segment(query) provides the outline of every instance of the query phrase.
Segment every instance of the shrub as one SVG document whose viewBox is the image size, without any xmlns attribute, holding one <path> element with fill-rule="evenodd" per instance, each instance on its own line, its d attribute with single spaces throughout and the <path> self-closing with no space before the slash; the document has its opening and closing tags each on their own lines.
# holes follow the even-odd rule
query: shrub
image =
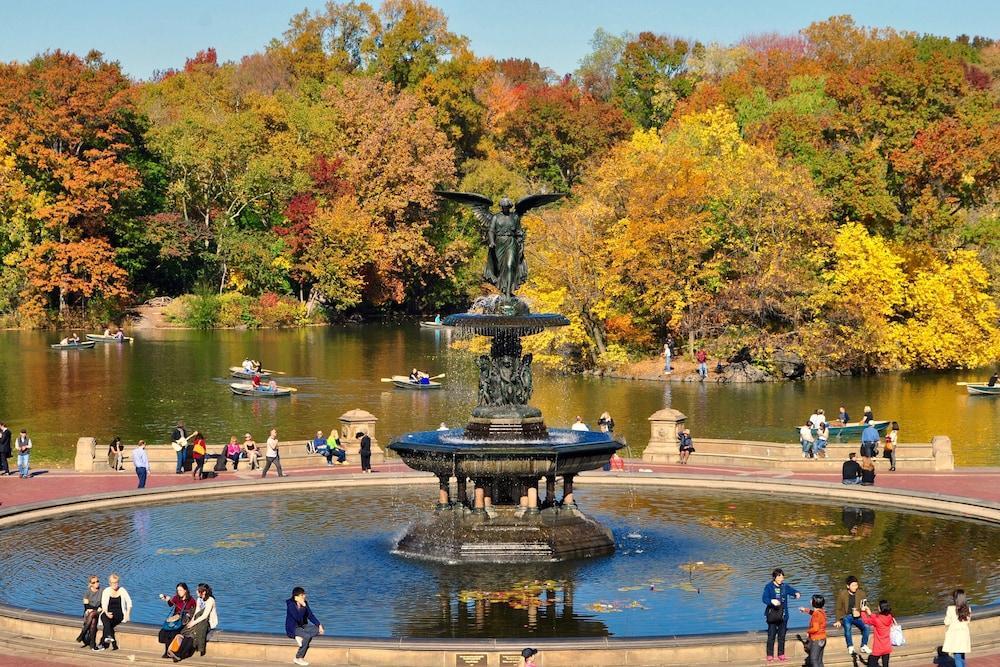
<svg viewBox="0 0 1000 667">
<path fill-rule="evenodd" d="M 237 327 L 244 326 L 250 328 L 260 327 L 260 322 L 253 312 L 254 298 L 235 292 L 228 292 L 219 297 L 220 302 L 219 327 Z"/>
<path fill-rule="evenodd" d="M 307 321 L 305 305 L 290 297 L 283 297 L 268 291 L 260 296 L 253 308 L 253 312 L 260 325 L 267 327 L 292 326 L 305 323 Z"/>
<path fill-rule="evenodd" d="M 187 325 L 201 329 L 208 329 L 218 327 L 221 305 L 221 301 L 218 295 L 203 291 L 190 296 L 190 305 L 186 319 Z"/>
</svg>

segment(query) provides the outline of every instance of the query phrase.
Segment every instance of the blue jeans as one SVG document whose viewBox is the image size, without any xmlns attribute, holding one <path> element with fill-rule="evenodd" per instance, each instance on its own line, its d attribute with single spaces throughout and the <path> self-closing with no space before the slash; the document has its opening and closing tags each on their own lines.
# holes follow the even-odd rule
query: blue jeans
<svg viewBox="0 0 1000 667">
<path fill-rule="evenodd" d="M 855 626 L 861 629 L 862 635 L 861 644 L 867 646 L 870 632 L 870 627 L 864 623 L 860 617 L 854 617 L 848 614 L 841 619 L 843 627 L 846 644 L 848 648 L 853 648 L 853 643 L 852 630 Z"/>
<path fill-rule="evenodd" d="M 146 467 L 136 467 L 136 472 L 138 479 L 138 488 L 140 489 L 144 488 L 146 483 L 148 470 Z"/>
<path fill-rule="evenodd" d="M 307 625 L 303 627 L 297 627 L 294 632 L 297 642 L 300 646 L 294 657 L 301 659 L 305 658 L 307 652 L 312 639 L 316 637 L 319 633 L 319 627 L 312 625 Z"/>
<path fill-rule="evenodd" d="M 801 447 L 804 454 L 812 454 L 813 442 L 809 441 L 802 439 L 804 440 L 800 440 Z"/>
<path fill-rule="evenodd" d="M 707 378 L 708 373 L 707 366 L 707 362 L 700 362 L 698 366 L 698 371 L 699 375 L 703 378 Z"/>
<path fill-rule="evenodd" d="M 671 355 L 665 356 L 664 372 L 670 372 L 672 371 L 671 364 Z"/>
<path fill-rule="evenodd" d="M 859 485 L 861 482 L 860 478 L 855 478 L 853 479 L 844 479 L 843 478 L 842 483 L 846 485 Z"/>
<path fill-rule="evenodd" d="M 29 477 L 29 458 L 30 454 L 20 454 L 19 452 L 17 459 L 17 464 L 20 477 Z"/>
<path fill-rule="evenodd" d="M 821 452 L 824 451 L 827 445 L 827 440 L 821 439 L 816 440 L 815 450 L 814 450 L 817 455 Z"/>
<path fill-rule="evenodd" d="M 952 653 L 951 656 L 955 663 L 955 667 L 965 667 L 965 659 L 964 653 Z"/>
<path fill-rule="evenodd" d="M 179 473 L 183 472 L 184 465 L 186 452 L 185 448 L 181 448 L 181 450 L 176 453 L 176 468 L 175 472 L 179 474 Z"/>
</svg>

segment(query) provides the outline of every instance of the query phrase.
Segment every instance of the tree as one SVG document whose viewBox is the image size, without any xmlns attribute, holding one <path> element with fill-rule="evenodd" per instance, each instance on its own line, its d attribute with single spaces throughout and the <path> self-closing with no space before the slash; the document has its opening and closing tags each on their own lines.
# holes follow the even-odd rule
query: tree
<svg viewBox="0 0 1000 667">
<path fill-rule="evenodd" d="M 126 272 L 115 264 L 114 249 L 104 239 L 85 239 L 80 241 L 68 242 L 45 241 L 33 247 L 23 264 L 27 279 L 26 289 L 22 294 L 22 314 L 30 320 L 43 316 L 45 308 L 57 299 L 60 305 L 74 305 L 77 301 L 99 296 L 108 299 L 124 299 L 128 294 Z"/>
<path fill-rule="evenodd" d="M 650 32 L 641 32 L 637 37 L 627 43 L 616 65 L 616 75 L 612 90 L 614 99 L 628 117 L 641 127 L 646 128 L 662 125 L 669 119 L 677 100 L 688 96 L 693 90 L 693 80 L 685 75 L 686 63 L 692 47 L 687 41 L 654 34 Z"/>
<path fill-rule="evenodd" d="M 590 42 L 591 52 L 583 58 L 574 76 L 585 93 L 598 100 L 609 101 L 614 92 L 618 66 L 627 43 L 633 41 L 635 37 L 627 33 L 619 36 L 611 34 L 602 28 L 597 28 Z"/>
</svg>

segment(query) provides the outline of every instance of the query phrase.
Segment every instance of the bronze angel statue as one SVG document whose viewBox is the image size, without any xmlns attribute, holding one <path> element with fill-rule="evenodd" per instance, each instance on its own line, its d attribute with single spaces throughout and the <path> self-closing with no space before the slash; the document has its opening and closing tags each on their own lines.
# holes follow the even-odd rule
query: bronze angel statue
<svg viewBox="0 0 1000 667">
<path fill-rule="evenodd" d="M 511 298 L 513 294 L 527 279 L 527 268 L 524 252 L 525 231 L 521 224 L 521 218 L 528 211 L 555 201 L 565 196 L 565 193 L 537 194 L 525 196 L 515 203 L 505 196 L 499 202 L 500 213 L 491 213 L 492 200 L 482 194 L 448 191 L 435 191 L 438 196 L 467 205 L 472 209 L 476 217 L 485 228 L 488 256 L 483 275 L 485 280 L 496 287 L 505 297 Z"/>
</svg>

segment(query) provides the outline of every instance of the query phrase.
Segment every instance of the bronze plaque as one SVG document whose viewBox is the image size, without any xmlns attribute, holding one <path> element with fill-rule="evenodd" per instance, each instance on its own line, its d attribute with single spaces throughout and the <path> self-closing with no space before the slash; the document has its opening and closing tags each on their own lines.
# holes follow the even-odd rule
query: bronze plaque
<svg viewBox="0 0 1000 667">
<path fill-rule="evenodd" d="M 488 667 L 488 654 L 484 653 L 460 653 L 456 655 L 456 667 Z"/>
<path fill-rule="evenodd" d="M 509 666 L 519 667 L 522 663 L 522 656 L 519 654 L 501 654 L 500 656 L 499 663 L 500 667 L 511 667 Z"/>
</svg>

